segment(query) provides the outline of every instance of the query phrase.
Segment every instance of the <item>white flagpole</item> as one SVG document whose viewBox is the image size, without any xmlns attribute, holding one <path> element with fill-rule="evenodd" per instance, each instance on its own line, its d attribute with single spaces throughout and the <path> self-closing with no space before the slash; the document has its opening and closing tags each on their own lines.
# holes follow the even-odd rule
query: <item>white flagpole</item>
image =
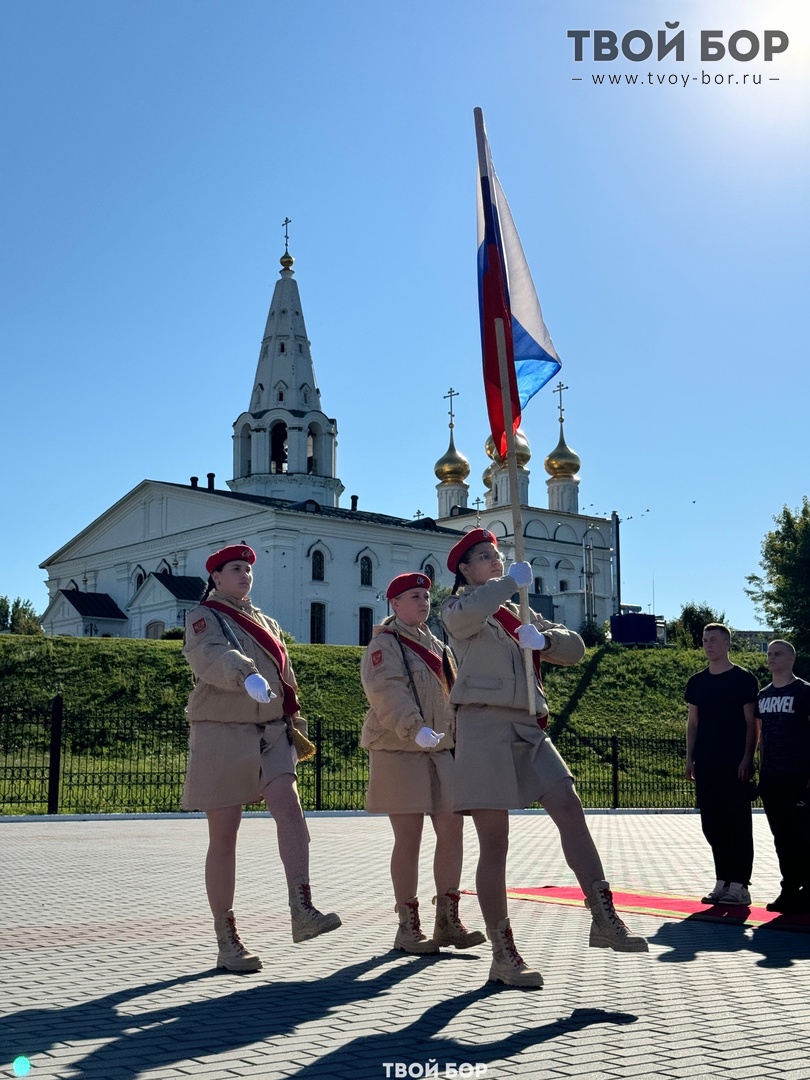
<svg viewBox="0 0 810 1080">
<path fill-rule="evenodd" d="M 524 562 L 524 542 L 520 501 L 511 398 L 504 324 L 502 319 L 496 317 L 495 325 L 502 399 L 504 414 L 504 426 L 507 445 L 507 460 L 509 472 L 511 510 L 513 522 L 515 553 L 515 562 Z M 522 649 L 527 685 L 529 715 L 536 716 L 535 685 L 536 678 L 531 650 Z M 520 619 L 523 625 L 531 622 L 527 585 L 519 587 Z"/>
</svg>

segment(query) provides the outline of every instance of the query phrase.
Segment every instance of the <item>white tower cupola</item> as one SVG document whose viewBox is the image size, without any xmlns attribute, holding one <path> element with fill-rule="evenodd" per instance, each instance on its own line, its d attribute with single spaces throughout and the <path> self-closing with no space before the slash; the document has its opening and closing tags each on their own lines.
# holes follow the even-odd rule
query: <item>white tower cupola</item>
<svg viewBox="0 0 810 1080">
<path fill-rule="evenodd" d="M 313 499 L 325 506 L 337 507 L 344 487 L 336 475 L 337 422 L 322 412 L 297 284 L 294 278 L 293 258 L 286 249 L 281 259 L 280 279 L 275 286 L 261 346 L 249 408 L 234 422 L 234 477 L 227 485 L 234 491 L 277 498 L 295 502 Z"/>
</svg>

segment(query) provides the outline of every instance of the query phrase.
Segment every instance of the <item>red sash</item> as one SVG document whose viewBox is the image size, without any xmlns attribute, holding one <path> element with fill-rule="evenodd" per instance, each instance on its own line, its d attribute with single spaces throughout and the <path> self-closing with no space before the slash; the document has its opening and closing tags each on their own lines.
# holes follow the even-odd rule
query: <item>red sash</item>
<svg viewBox="0 0 810 1080">
<path fill-rule="evenodd" d="M 278 670 L 283 692 L 283 705 L 285 714 L 292 716 L 300 712 L 300 705 L 294 687 L 284 679 L 283 674 L 287 654 L 283 642 L 277 639 L 270 631 L 250 617 L 218 601 L 206 600 L 200 605 L 211 608 L 227 616 L 239 625 L 271 658 Z"/>
<path fill-rule="evenodd" d="M 406 646 L 418 656 L 438 679 L 447 691 L 452 687 L 443 667 L 442 658 L 416 641 L 387 628 L 380 632 L 395 636 L 402 645 Z"/>
<path fill-rule="evenodd" d="M 521 624 L 520 620 L 511 612 L 502 606 L 494 613 L 494 617 L 519 646 L 518 629 Z M 532 660 L 535 671 L 541 690 L 543 689 L 540 653 L 536 650 L 532 650 Z"/>
</svg>

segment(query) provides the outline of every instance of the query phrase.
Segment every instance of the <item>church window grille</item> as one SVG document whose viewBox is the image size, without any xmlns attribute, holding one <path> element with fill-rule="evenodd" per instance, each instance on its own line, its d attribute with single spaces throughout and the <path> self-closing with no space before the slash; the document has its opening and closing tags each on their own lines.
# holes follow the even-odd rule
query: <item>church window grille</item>
<svg viewBox="0 0 810 1080">
<path fill-rule="evenodd" d="M 325 644 L 326 640 L 326 608 L 324 604 L 320 603 L 312 603 L 310 606 L 310 642 L 313 644 Z"/>
<path fill-rule="evenodd" d="M 424 569 L 425 575 L 429 577 L 432 583 L 436 584 L 436 573 L 435 569 L 431 563 L 426 563 Z"/>
<path fill-rule="evenodd" d="M 325 560 L 323 552 L 319 550 L 315 550 L 312 554 L 311 559 L 312 581 L 325 581 Z"/>
<path fill-rule="evenodd" d="M 359 612 L 359 632 L 358 643 L 361 647 L 367 645 L 371 640 L 373 624 L 373 609 L 368 607 L 360 607 Z"/>
<path fill-rule="evenodd" d="M 361 586 L 371 586 L 373 583 L 373 572 L 372 561 L 369 556 L 363 556 L 360 560 L 360 582 Z"/>
</svg>

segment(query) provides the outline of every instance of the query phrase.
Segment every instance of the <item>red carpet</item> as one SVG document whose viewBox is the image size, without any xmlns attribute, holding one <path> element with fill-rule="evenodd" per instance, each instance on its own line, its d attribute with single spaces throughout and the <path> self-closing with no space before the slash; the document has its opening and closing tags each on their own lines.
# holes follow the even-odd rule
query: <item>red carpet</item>
<svg viewBox="0 0 810 1080">
<path fill-rule="evenodd" d="M 613 890 L 614 905 L 618 911 L 674 919 L 691 919 L 716 922 L 726 922 L 736 925 L 762 926 L 768 924 L 773 928 L 804 932 L 810 932 L 810 915 L 784 915 L 755 906 L 707 905 L 694 898 L 649 892 Z M 575 906 L 583 906 L 583 894 L 579 887 L 546 887 L 509 888 L 507 892 L 510 899 Z"/>
</svg>

